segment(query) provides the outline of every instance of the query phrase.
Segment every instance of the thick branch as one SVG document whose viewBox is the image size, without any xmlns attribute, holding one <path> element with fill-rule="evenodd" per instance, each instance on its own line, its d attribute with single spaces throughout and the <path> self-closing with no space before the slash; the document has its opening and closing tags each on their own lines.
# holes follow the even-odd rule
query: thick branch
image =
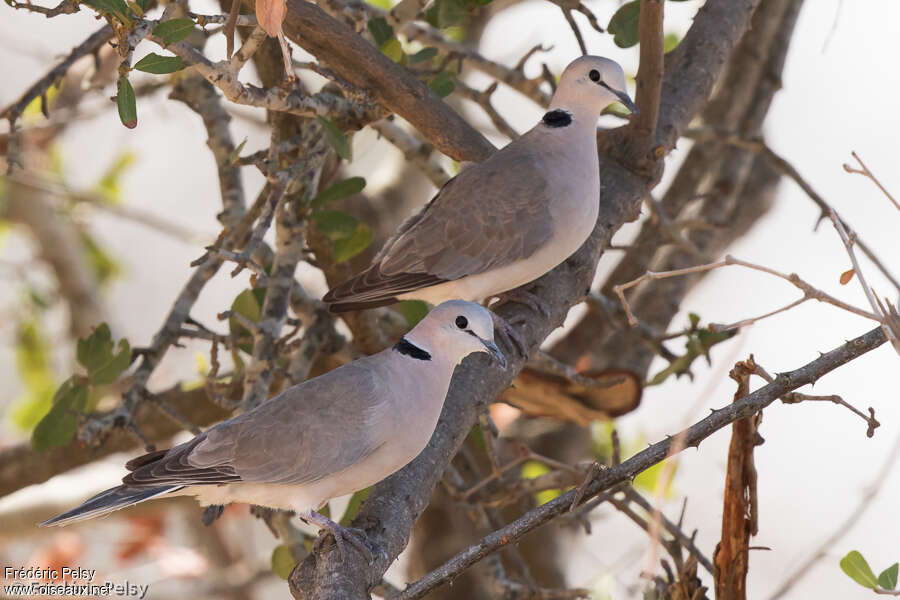
<svg viewBox="0 0 900 600">
<path fill-rule="evenodd" d="M 385 107 L 403 117 L 421 132 L 441 151 L 457 160 L 482 161 L 495 149 L 483 136 L 472 128 L 433 92 L 410 72 L 392 61 L 349 27 L 333 19 L 315 4 L 302 0 L 287 0 L 288 11 L 283 29 L 288 37 L 353 85 L 374 95 Z"/>
<path fill-rule="evenodd" d="M 4 496 L 27 486 L 44 482 L 56 475 L 87 464 L 108 455 L 138 447 L 142 443 L 125 429 L 115 429 L 110 434 L 105 443 L 98 448 L 82 445 L 76 440 L 48 452 L 35 451 L 29 442 L 3 449 L 0 453 L 0 496 Z M 224 409 L 210 402 L 202 387 L 186 392 L 177 387 L 158 395 L 160 400 L 172 407 L 194 424 L 205 425 L 221 420 L 229 415 Z M 163 442 L 183 429 L 182 425 L 166 416 L 150 403 L 143 403 L 135 412 L 134 420 L 142 433 L 152 442 Z"/>
</svg>

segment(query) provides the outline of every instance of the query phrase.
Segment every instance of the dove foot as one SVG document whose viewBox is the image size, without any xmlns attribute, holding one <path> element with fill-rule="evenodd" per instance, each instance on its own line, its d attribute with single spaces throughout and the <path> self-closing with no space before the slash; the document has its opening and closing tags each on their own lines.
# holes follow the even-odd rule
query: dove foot
<svg viewBox="0 0 900 600">
<path fill-rule="evenodd" d="M 319 536 L 314 543 L 313 551 L 319 550 L 329 534 L 334 538 L 342 561 L 346 561 L 346 544 L 348 543 L 358 550 L 366 559 L 368 564 L 374 563 L 374 557 L 367 544 L 367 536 L 364 530 L 345 527 L 337 523 L 315 511 L 309 511 L 303 518 L 307 521 L 320 527 Z"/>
<path fill-rule="evenodd" d="M 520 356 L 527 358 L 527 345 L 521 333 L 513 327 L 513 323 L 501 317 L 491 310 L 490 312 L 494 326 L 501 339 L 501 343 L 507 348 L 518 352 Z"/>
<path fill-rule="evenodd" d="M 543 300 L 533 293 L 521 288 L 517 288 L 497 295 L 498 301 L 492 306 L 496 307 L 510 302 L 514 302 L 522 304 L 546 318 L 550 317 L 550 307 Z"/>
</svg>

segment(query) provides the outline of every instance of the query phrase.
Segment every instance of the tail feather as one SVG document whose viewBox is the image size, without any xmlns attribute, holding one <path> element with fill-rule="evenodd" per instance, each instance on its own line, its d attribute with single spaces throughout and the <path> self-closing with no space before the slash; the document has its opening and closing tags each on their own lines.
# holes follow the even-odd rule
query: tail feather
<svg viewBox="0 0 900 600">
<path fill-rule="evenodd" d="M 40 524 L 40 527 L 63 525 L 96 517 L 179 490 L 185 486 L 177 485 L 171 485 L 152 487 L 130 487 L 122 485 L 105 491 L 89 499 L 79 506 L 71 510 L 56 516 Z"/>
</svg>

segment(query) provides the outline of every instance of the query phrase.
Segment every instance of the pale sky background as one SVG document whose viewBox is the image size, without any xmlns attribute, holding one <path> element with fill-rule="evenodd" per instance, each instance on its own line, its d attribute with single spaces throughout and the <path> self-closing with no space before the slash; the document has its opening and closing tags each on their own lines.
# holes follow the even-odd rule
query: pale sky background
<svg viewBox="0 0 900 600">
<path fill-rule="evenodd" d="M 768 143 L 791 162 L 896 272 L 900 274 L 900 215 L 868 180 L 841 170 L 855 149 L 893 194 L 900 194 L 896 139 L 900 129 L 897 42 L 900 4 L 894 0 L 851 1 L 809 0 L 802 11 L 786 65 L 783 89 L 776 97 L 764 129 Z M 766 410 L 760 432 L 767 442 L 756 450 L 761 532 L 751 543 L 772 549 L 751 554 L 750 597 L 763 599 L 853 510 L 900 433 L 900 400 L 896 378 L 900 357 L 887 345 L 821 379 L 813 393 L 838 394 L 862 410 L 872 405 L 882 425 L 869 440 L 862 420 L 835 404 L 774 405 Z M 124 179 L 124 202 L 211 235 L 217 231 L 218 187 L 201 123 L 180 104 L 158 98 L 139 101 L 139 126 L 134 132 L 121 127 L 113 109 L 71 127 L 62 139 L 62 155 L 71 184 L 89 186 L 123 148 L 135 150 L 139 161 Z M 693 382 L 684 379 L 646 390 L 640 410 L 617 421 L 624 438 L 643 434 L 653 442 L 731 401 L 735 386 L 726 375 L 731 364 L 751 353 L 770 373 L 795 369 L 874 325 L 831 306 L 811 303 L 759 323 L 714 349 L 711 369 L 698 361 Z M 114 217 L 97 213 L 91 230 L 126 267 L 106 295 L 114 329 L 137 346 L 148 342 L 190 271 L 187 263 L 200 254 L 202 243 L 184 243 Z M 812 230 L 819 211 L 794 183 L 783 181 L 774 209 L 729 253 L 786 272 L 795 271 L 812 284 L 857 306 L 868 308 L 857 281 L 841 287 L 837 277 L 850 266 L 839 238 L 827 222 Z M 873 596 L 839 571 L 838 560 L 851 549 L 861 550 L 877 573 L 900 558 L 900 479 L 895 469 L 881 483 L 881 492 L 861 521 L 787 598 L 863 598 Z M 6 105 L 42 73 L 50 58 L 64 53 L 98 26 L 86 13 L 50 20 L 5 8 L 0 23 L 0 105 Z M 613 599 L 636 597 L 625 588 L 634 582 L 643 560 L 624 570 L 619 565 L 646 550 L 646 537 L 623 517 L 599 508 L 593 536 L 576 535 L 569 567 L 570 585 L 611 589 Z M 683 496 L 688 496 L 686 528 L 699 527 L 698 543 L 710 555 L 719 535 L 724 470 L 729 434 L 726 429 L 681 456 L 675 483 L 676 497 L 664 504 L 667 515 L 676 520 Z M 711 274 L 683 303 L 685 314 L 675 319 L 673 327 L 686 323 L 686 311 L 698 312 L 705 321 L 731 322 L 775 309 L 795 299 L 799 292 L 783 281 L 734 267 Z M 545 59 L 556 73 L 579 52 L 557 6 L 530 1 L 507 11 L 485 30 L 482 53 L 511 65 L 536 42 L 555 46 Z M 118 482 L 121 456 L 101 467 L 0 501 L 0 514 L 25 498 L 71 495 L 73 501 Z M 208 324 L 247 282 L 220 276 L 205 289 L 192 314 Z M 355 142 L 356 168 L 386 172 L 400 157 L 368 135 L 359 135 Z M 0 409 L 19 394 L 11 352 L 14 327 L 0 324 Z M 531 126 L 540 115 L 538 107 L 507 90 L 494 98 L 520 132 Z M 194 348 L 169 355 L 152 382 L 160 388 L 194 372 Z M 636 51 L 616 49 L 610 38 L 584 27 L 589 51 L 619 60 L 631 74 L 636 70 Z M 668 31 L 685 31 L 698 2 L 666 3 Z M 236 141 L 249 135 L 246 150 L 264 147 L 266 137 L 238 118 L 231 127 Z M 895 299 L 894 292 L 870 267 L 864 273 L 876 290 Z M 15 237 L 3 248 L 4 256 L 24 256 L 23 238 Z M 614 8 L 611 1 L 590 2 L 604 24 Z M 245 183 L 252 198 L 261 178 L 245 168 Z M 618 257 L 611 252 L 600 264 L 608 269 Z M 370 176 L 370 192 L 386 182 Z M 625 226 L 618 239 L 626 239 L 634 226 Z M 675 171 L 670 159 L 666 182 Z M 7 431 L 0 444 L 14 441 Z M 221 37 L 211 46 L 221 52 Z M 614 568 L 618 576 L 603 579 Z M 479 88 L 485 80 L 472 76 Z M 197 3 L 197 10 L 215 10 Z"/>
</svg>

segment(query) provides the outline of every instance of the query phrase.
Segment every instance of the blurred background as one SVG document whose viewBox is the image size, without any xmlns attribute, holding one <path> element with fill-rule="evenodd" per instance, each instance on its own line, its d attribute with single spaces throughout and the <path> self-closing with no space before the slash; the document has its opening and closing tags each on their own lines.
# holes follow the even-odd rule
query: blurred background
<svg viewBox="0 0 900 600">
<path fill-rule="evenodd" d="M 205 145 L 206 132 L 194 113 L 152 90 L 138 98 L 140 122 L 135 131 L 123 128 L 109 99 L 111 89 L 87 100 L 82 111 L 51 144 L 44 167 L 71 189 L 108 197 L 109 207 L 79 203 L 72 216 L 95 248 L 91 258 L 98 282 L 97 304 L 115 339 L 126 337 L 135 347 L 148 344 L 192 270 L 189 265 L 218 234 L 220 201 L 215 164 Z M 897 355 L 887 344 L 822 379 L 811 393 L 839 395 L 863 411 L 872 406 L 881 425 L 870 440 L 864 421 L 832 403 L 774 404 L 766 410 L 759 430 L 766 442 L 756 450 L 760 522 L 750 562 L 749 597 L 766 599 L 871 492 L 878 494 L 858 521 L 784 598 L 862 598 L 872 595 L 841 572 L 837 562 L 851 549 L 861 550 L 877 572 L 900 559 L 900 479 L 896 470 L 881 470 L 900 437 L 900 394 L 896 385 Z M 781 84 L 764 125 L 766 143 L 791 162 L 895 272 L 900 272 L 900 215 L 869 180 L 842 170 L 855 150 L 889 190 L 900 194 L 896 139 L 900 129 L 900 76 L 896 51 L 900 6 L 895 0 L 818 0 L 804 4 L 790 46 Z M 287 586 L 269 567 L 277 541 L 245 507 L 231 507 L 214 527 L 205 528 L 192 501 L 143 505 L 133 512 L 60 530 L 37 530 L 33 524 L 117 483 L 131 454 L 115 454 L 0 499 L 0 564 L 80 564 L 101 570 L 106 578 L 152 584 L 149 597 L 255 598 L 288 597 Z M 828 305 L 811 302 L 751 326 L 711 350 L 711 364 L 696 360 L 692 375 L 646 388 L 638 410 L 614 420 L 624 448 L 632 453 L 730 403 L 736 387 L 726 374 L 734 362 L 751 355 L 771 373 L 791 370 L 873 327 L 872 323 Z M 67 309 L 52 300 L 55 276 L 39 259 L 42 251 L 28 228 L 0 220 L 0 449 L 27 441 L 36 399 L 50 392 L 73 371 L 74 352 Z M 851 267 L 839 238 L 827 220 L 816 227 L 819 210 L 795 183 L 782 179 L 772 209 L 727 250 L 731 255 L 788 273 L 794 272 L 821 289 L 861 308 L 868 304 L 856 280 L 841 286 L 838 275 Z M 593 535 L 573 526 L 560 528 L 563 570 L 567 586 L 589 588 L 596 598 L 639 598 L 649 550 L 647 535 L 611 507 L 592 511 Z M 86 12 L 53 19 L 3 7 L 0 22 L 0 107 L 11 103 L 58 59 L 100 25 Z M 581 52 L 557 5 L 530 1 L 505 4 L 478 31 L 477 48 L 486 57 L 511 66 L 536 43 L 550 49 L 528 63 L 527 73 L 537 76 L 544 61 L 554 75 Z M 730 430 L 724 430 L 678 457 L 673 484 L 661 494 L 648 488 L 671 520 L 678 520 L 685 498 L 684 527 L 710 557 L 720 534 L 724 474 Z M 687 296 L 670 329 L 686 327 L 690 311 L 706 322 L 730 323 L 783 306 L 798 296 L 787 282 L 732 266 L 709 274 Z M 367 194 L 403 197 L 405 214 L 427 201 L 435 187 L 414 169 L 405 168 L 402 154 L 367 128 L 353 137 L 354 159 L 347 172 L 367 177 Z M 169 351 L 149 383 L 152 391 L 202 379 L 208 367 L 208 344 L 189 343 Z M 248 284 L 247 271 L 232 280 L 225 269 L 204 289 L 191 314 L 200 322 L 217 325 L 216 318 Z M 492 101 L 518 133 L 529 129 L 543 113 L 540 107 L 502 84 Z M 245 152 L 267 147 L 264 112 L 233 106 L 232 138 L 246 141 Z M 577 15 L 589 52 L 615 58 L 632 77 L 637 69 L 637 48 L 621 49 Z M 666 32 L 683 36 L 701 2 L 666 2 Z M 455 107 L 499 145 L 508 142 L 476 106 L 458 101 Z M 325 292 L 322 274 L 304 264 L 298 274 L 313 293 Z M 615 1 L 593 0 L 587 3 L 604 26 L 619 5 Z M 667 162 L 661 195 L 691 142 L 683 140 Z M 878 292 L 895 298 L 891 284 L 870 267 L 865 276 Z M 242 170 L 249 198 L 262 185 L 263 178 L 250 168 Z M 399 586 L 408 580 L 406 555 L 387 574 Z M 600 261 L 598 281 L 614 267 L 619 254 L 610 249 Z M 631 223 L 618 231 L 613 244 L 629 244 L 640 223 Z M 206 47 L 212 57 L 224 56 L 223 37 L 213 36 Z M 483 89 L 490 80 L 477 72 L 463 77 L 474 88 Z M 195 12 L 219 13 L 216 3 L 191 1 Z M 574 326 L 586 308 L 574 307 L 566 325 Z M 28 359 L 29 351 L 47 358 L 41 367 Z M 622 121 L 606 116 L 600 126 L 615 126 Z M 666 365 L 657 357 L 651 375 Z"/>
</svg>

